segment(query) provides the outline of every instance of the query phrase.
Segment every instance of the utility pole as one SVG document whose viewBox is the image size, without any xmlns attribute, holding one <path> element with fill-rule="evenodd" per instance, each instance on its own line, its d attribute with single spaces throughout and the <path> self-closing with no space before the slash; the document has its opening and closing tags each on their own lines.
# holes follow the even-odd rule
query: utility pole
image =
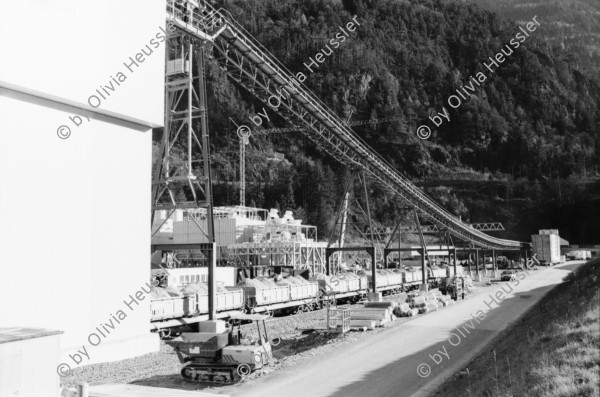
<svg viewBox="0 0 600 397">
<path fill-rule="evenodd" d="M 239 138 L 240 154 L 240 162 L 239 166 L 240 178 L 240 206 L 245 207 L 246 203 L 245 196 L 246 198 L 246 174 L 245 169 L 246 147 L 249 144 L 250 130 L 247 126 L 243 125 L 238 127 L 237 134 Z"/>
</svg>

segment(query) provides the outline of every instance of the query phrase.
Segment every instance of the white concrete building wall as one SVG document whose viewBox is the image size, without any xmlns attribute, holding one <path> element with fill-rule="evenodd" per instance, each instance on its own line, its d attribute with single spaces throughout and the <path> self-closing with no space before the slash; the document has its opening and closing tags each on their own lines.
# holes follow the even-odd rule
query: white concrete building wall
<svg viewBox="0 0 600 397">
<path fill-rule="evenodd" d="M 72 366 L 135 356 L 159 349 L 158 339 L 149 333 L 149 300 L 141 288 L 148 290 L 150 249 L 151 128 L 163 125 L 164 43 L 160 38 L 165 27 L 165 2 L 156 0 L 20 0 L 0 2 L 0 200 L 0 267 L 3 281 L 0 290 L 0 327 L 29 326 L 64 330 L 61 340 L 62 361 Z M 59 139 L 56 129 L 63 124 L 72 129 L 69 139 Z M 138 292 L 143 301 L 129 309 L 123 301 Z M 78 114 L 86 117 L 79 127 L 68 118 Z M 84 345 L 90 358 L 71 356 Z M 126 66 L 143 48 L 146 52 L 135 65 Z"/>
</svg>

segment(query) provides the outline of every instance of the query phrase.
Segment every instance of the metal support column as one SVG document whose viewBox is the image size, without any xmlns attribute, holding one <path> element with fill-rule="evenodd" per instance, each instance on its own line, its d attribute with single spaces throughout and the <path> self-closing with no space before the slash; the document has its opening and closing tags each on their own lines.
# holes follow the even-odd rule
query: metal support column
<svg viewBox="0 0 600 397">
<path fill-rule="evenodd" d="M 469 250 L 468 253 L 468 268 L 469 276 L 472 277 L 472 263 L 471 265 L 472 259 L 472 254 L 473 254 L 471 250 Z"/>
<path fill-rule="evenodd" d="M 396 224 L 396 225 L 389 238 L 384 248 L 383 256 L 384 258 L 384 265 L 387 270 L 388 266 L 388 259 L 390 251 L 388 251 L 393 241 L 395 234 L 398 233 L 399 237 L 398 241 L 399 245 L 398 248 L 401 249 L 401 238 L 400 225 L 401 221 L 399 220 Z M 399 266 L 401 265 L 401 261 L 400 252 L 398 252 L 399 254 Z"/>
<path fill-rule="evenodd" d="M 401 268 L 402 266 L 402 250 L 401 252 L 402 246 L 402 234 L 400 230 L 399 229 L 398 232 L 398 250 L 399 248 L 398 255 L 398 268 Z M 400 229 L 400 222 L 399 220 L 397 227 Z"/>
<path fill-rule="evenodd" d="M 340 225 L 340 233 L 338 245 L 339 249 L 344 247 L 345 232 L 346 233 L 348 209 L 350 196 L 350 191 L 351 190 L 347 189 L 344 196 L 342 207 L 342 211 L 341 215 L 342 219 Z M 338 270 L 343 258 L 343 251 L 340 251 L 338 255 L 338 260 L 337 262 L 338 266 Z M 353 186 L 353 179 L 352 182 L 348 185 L 349 187 Z"/>
<path fill-rule="evenodd" d="M 454 261 L 454 275 L 458 274 L 457 273 L 457 251 L 455 247 L 452 250 L 452 254 Z"/>
<path fill-rule="evenodd" d="M 206 77 L 204 52 L 201 47 L 197 52 L 198 66 L 199 94 L 199 106 L 201 126 L 201 140 L 202 146 L 205 150 L 203 156 L 208 157 L 203 160 L 204 175 L 206 182 L 204 186 L 204 190 L 207 200 L 206 206 L 207 214 L 207 223 L 209 242 L 212 243 L 211 257 L 209 262 L 208 275 L 209 309 L 209 320 L 216 320 L 216 276 L 217 250 L 214 232 L 213 203 L 210 152 L 210 145 L 208 129 L 208 123 L 206 87 Z"/>
<path fill-rule="evenodd" d="M 212 191 L 211 182 L 210 146 L 208 129 L 204 55 L 203 47 L 207 43 L 180 30 L 169 32 L 166 40 L 165 107 L 165 124 L 159 153 L 160 159 L 153 176 L 152 211 L 165 210 L 172 214 L 178 209 L 189 213 L 193 209 L 206 209 L 207 230 L 200 228 L 211 246 L 208 250 L 205 244 L 196 245 L 195 249 L 201 249 L 208 260 L 209 269 L 209 319 L 216 319 L 215 284 L 214 274 L 216 266 L 217 254 L 214 236 Z"/>
<path fill-rule="evenodd" d="M 370 209 L 366 179 L 366 172 L 363 172 L 362 178 L 364 190 L 365 198 L 365 203 L 366 211 L 368 219 L 368 226 L 370 234 L 371 244 L 373 248 L 372 261 L 371 268 L 372 272 L 373 288 L 373 292 L 377 294 L 376 280 L 377 274 L 376 276 L 375 249 L 372 220 L 371 218 Z"/>
<path fill-rule="evenodd" d="M 421 250 L 421 261 L 422 279 L 423 283 L 422 286 L 422 290 L 427 291 L 428 289 L 427 274 L 426 270 L 425 257 L 429 255 L 427 255 L 427 249 L 419 219 L 418 214 L 416 210 L 414 210 L 415 223 L 417 227 L 419 234 L 420 241 L 422 249 Z"/>
<path fill-rule="evenodd" d="M 421 249 L 417 251 L 420 253 L 421 259 L 422 280 L 423 281 L 422 285 L 422 289 L 423 291 L 427 291 L 428 290 L 428 286 L 426 270 L 425 257 L 425 249 Z"/>
<path fill-rule="evenodd" d="M 479 249 L 475 249 L 475 260 L 476 274 L 479 279 L 479 277 L 480 273 L 480 271 L 479 266 L 480 268 L 479 261 Z M 478 278 L 478 282 L 479 280 Z"/>
<path fill-rule="evenodd" d="M 336 211 L 337 217 L 334 224 L 334 232 L 331 234 L 327 248 L 331 248 L 334 244 L 335 240 L 335 225 L 339 224 L 339 235 L 337 239 L 337 245 L 339 249 L 344 247 L 345 236 L 347 227 L 347 215 L 350 197 L 357 175 L 353 173 L 346 186 L 342 201 Z M 343 258 L 343 250 L 339 250 L 337 257 L 338 268 Z M 331 261 L 329 261 L 326 269 L 328 276 L 331 272 Z"/>
</svg>

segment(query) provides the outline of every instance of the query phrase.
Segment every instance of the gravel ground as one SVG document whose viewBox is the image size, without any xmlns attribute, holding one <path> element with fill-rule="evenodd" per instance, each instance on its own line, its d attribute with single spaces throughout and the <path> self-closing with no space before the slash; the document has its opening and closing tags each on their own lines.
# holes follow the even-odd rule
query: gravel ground
<svg viewBox="0 0 600 397">
<path fill-rule="evenodd" d="M 61 378 L 61 386 L 66 387 L 73 387 L 82 382 L 86 382 L 90 384 L 121 383 L 132 383 L 168 387 L 161 383 L 166 382 L 173 387 L 179 387 L 189 390 L 207 390 L 206 387 L 185 381 L 180 376 L 181 365 L 176 355 L 171 347 L 162 342 L 159 352 L 144 355 L 140 357 L 114 362 L 91 365 L 74 369 L 70 376 Z M 274 357 L 278 359 L 301 352 L 324 341 L 319 340 L 319 337 L 303 335 L 296 327 L 325 327 L 326 309 L 311 312 L 273 318 L 266 321 L 268 335 L 270 340 L 281 337 L 281 342 L 277 347 L 273 347 Z M 241 331 L 257 340 L 258 333 L 255 324 L 244 324 Z M 272 372 L 270 368 L 268 372 Z"/>
<path fill-rule="evenodd" d="M 267 331 L 271 340 L 277 337 L 281 338 L 281 344 L 273 347 L 274 363 L 266 368 L 253 373 L 237 384 L 226 386 L 207 386 L 183 380 L 180 375 L 181 365 L 173 349 L 162 342 L 160 351 L 135 358 L 115 362 L 92 365 L 74 369 L 71 375 L 61 378 L 61 387 L 73 387 L 82 381 L 90 384 L 121 383 L 132 383 L 141 385 L 190 390 L 200 390 L 216 393 L 227 393 L 242 384 L 276 371 L 294 366 L 305 360 L 321 355 L 348 344 L 357 343 L 381 332 L 385 328 L 379 328 L 365 332 L 350 332 L 341 336 L 329 336 L 321 332 L 303 333 L 296 328 L 325 327 L 326 309 L 287 316 L 277 317 L 267 320 Z M 257 330 L 254 324 L 242 325 L 242 332 L 256 338 Z M 398 318 L 393 323 L 389 323 L 386 327 L 396 327 L 412 318 Z M 476 294 L 480 293 L 486 288 L 477 288 Z M 385 300 L 393 300 L 393 297 L 385 297 Z"/>
</svg>

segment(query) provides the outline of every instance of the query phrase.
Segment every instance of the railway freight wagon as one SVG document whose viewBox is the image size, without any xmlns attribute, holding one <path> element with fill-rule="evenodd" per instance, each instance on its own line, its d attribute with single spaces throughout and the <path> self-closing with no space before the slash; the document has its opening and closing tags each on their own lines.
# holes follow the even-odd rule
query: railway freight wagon
<svg viewBox="0 0 600 397">
<path fill-rule="evenodd" d="M 378 291 L 398 291 L 404 289 L 404 282 L 402 273 L 397 270 L 385 269 L 381 270 L 376 270 L 376 287 Z M 372 290 L 373 288 L 373 283 L 372 276 L 371 272 L 366 271 L 365 273 L 368 281 L 369 289 Z"/>
<path fill-rule="evenodd" d="M 432 268 L 430 271 L 430 277 L 434 278 L 439 279 L 445 278 L 447 276 L 447 272 L 446 268 Z"/>
<path fill-rule="evenodd" d="M 350 273 L 346 275 L 350 281 L 350 290 L 355 291 L 359 291 L 368 289 L 368 278 L 365 276 L 360 276 L 353 273 Z"/>
<path fill-rule="evenodd" d="M 217 284 L 216 303 L 216 309 L 218 318 L 227 318 L 230 311 L 269 312 L 290 307 L 304 306 L 314 303 L 318 296 L 319 286 L 317 282 L 312 282 L 296 277 L 290 277 L 276 282 L 269 279 L 258 279 L 246 280 L 235 287 L 224 287 Z M 208 303 L 208 290 L 206 284 L 201 283 L 183 285 L 178 289 L 171 287 L 153 287 L 151 294 L 151 321 L 153 329 L 164 331 L 207 319 L 209 310 Z"/>
<path fill-rule="evenodd" d="M 246 307 L 253 309 L 259 306 L 264 306 L 291 301 L 290 297 L 291 295 L 289 286 L 260 287 L 254 286 L 241 286 L 244 292 Z"/>
<path fill-rule="evenodd" d="M 387 270 L 380 270 L 381 274 L 386 274 L 388 278 L 388 284 L 394 286 L 402 286 L 403 282 L 403 278 L 401 274 L 398 273 L 391 270 L 385 269 Z"/>
<path fill-rule="evenodd" d="M 375 285 L 377 289 L 378 290 L 389 289 L 389 287 L 391 287 L 389 278 L 386 273 L 382 274 L 381 271 L 377 271 Z M 368 278 L 369 286 L 370 290 L 373 290 L 373 280 L 372 275 L 370 272 L 366 274 L 367 280 Z"/>
<path fill-rule="evenodd" d="M 209 309 L 208 304 L 208 294 L 202 291 L 194 292 L 183 292 L 182 295 L 176 295 L 174 289 L 153 288 L 152 293 L 152 299 L 150 304 L 151 316 L 151 321 L 155 321 L 186 317 L 208 314 Z M 244 294 L 242 288 L 230 287 L 225 287 L 217 292 L 216 297 L 216 307 L 217 311 L 241 310 L 244 306 Z"/>
<path fill-rule="evenodd" d="M 300 283 L 295 284 L 286 279 L 282 280 L 275 283 L 280 286 L 288 285 L 290 290 L 290 300 L 294 301 L 295 300 L 308 299 L 306 298 L 316 297 L 319 289 L 318 283 L 314 282 Z"/>
<path fill-rule="evenodd" d="M 411 285 L 420 284 L 423 282 L 423 278 L 421 269 L 414 268 L 410 268 L 405 270 L 401 270 L 401 272 L 403 276 L 403 283 L 407 285 Z"/>
<path fill-rule="evenodd" d="M 313 281 L 317 283 L 321 291 L 331 293 L 331 292 L 342 295 L 358 295 L 362 292 L 366 292 L 368 288 L 368 281 L 367 276 L 361 275 L 357 275 L 353 273 L 339 273 L 336 275 L 329 276 L 319 273 L 314 276 Z"/>
</svg>

